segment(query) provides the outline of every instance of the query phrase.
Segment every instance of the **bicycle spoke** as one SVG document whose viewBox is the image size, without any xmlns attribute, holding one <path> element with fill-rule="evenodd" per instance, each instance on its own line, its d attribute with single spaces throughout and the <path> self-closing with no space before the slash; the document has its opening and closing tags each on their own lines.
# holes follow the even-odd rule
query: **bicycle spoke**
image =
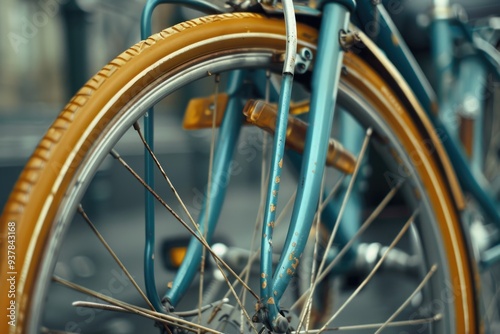
<svg viewBox="0 0 500 334">
<path fill-rule="evenodd" d="M 290 198 L 278 216 L 275 223 L 275 227 L 279 226 L 283 220 L 285 215 L 291 210 L 296 194 L 296 190 Z M 245 276 L 249 275 L 251 266 L 254 261 L 258 259 L 261 250 L 260 245 L 251 256 L 250 254 L 250 261 L 246 265 L 241 272 L 239 276 Z M 233 289 L 237 286 L 240 281 L 236 279 L 231 285 Z M 231 293 L 230 289 L 226 293 L 223 298 L 228 298 Z M 218 310 L 218 308 L 215 308 L 211 317 L 213 318 Z M 220 304 L 217 306 L 219 307 L 222 305 Z"/>
<path fill-rule="evenodd" d="M 363 223 L 355 234 L 349 241 L 346 245 L 345 244 L 337 255 L 322 272 L 317 277 L 317 283 L 320 283 L 326 276 L 340 261 L 354 243 L 374 221 L 388 204 L 396 194 L 399 189 L 403 183 L 399 183 L 388 192 L 384 198 Z M 289 308 L 292 310 L 302 303 L 303 301 L 310 292 L 310 288 Z"/>
<path fill-rule="evenodd" d="M 389 253 L 401 239 L 410 226 L 414 221 L 415 218 L 419 211 L 418 208 L 407 221 L 396 237 L 395 237 L 388 248 L 385 251 L 381 257 L 377 262 L 374 267 L 363 281 L 349 297 L 336 312 L 325 324 L 320 330 L 320 334 L 333 320 L 335 320 L 337 317 L 349 304 L 369 282 L 383 263 Z"/>
<path fill-rule="evenodd" d="M 412 300 L 422 289 L 427 283 L 431 278 L 433 275 L 437 270 L 437 266 L 435 263 L 428 272 L 421 282 L 413 292 L 401 305 L 388 319 L 375 333 L 376 334 L 381 333 L 384 328 L 388 327 L 391 322 L 401 313 Z"/>
<path fill-rule="evenodd" d="M 152 310 L 154 310 L 153 306 L 147 297 L 137 283 L 130 273 L 118 257 L 92 222 L 84 210 L 82 205 L 80 204 L 77 210 L 97 237 L 107 250 L 121 269 L 125 274 L 134 286 L 141 296 Z"/>
<path fill-rule="evenodd" d="M 231 285 L 220 264 L 226 269 L 239 281 L 241 281 L 243 287 L 246 289 L 258 300 L 258 297 L 256 293 L 252 291 L 246 283 L 242 281 L 240 277 L 216 254 L 208 244 L 205 237 L 202 233 L 187 209 L 158 160 L 143 137 L 139 127 L 134 125 L 142 140 L 166 180 L 193 224 L 197 232 L 194 232 L 182 219 L 179 215 L 172 210 L 170 206 L 148 185 L 141 178 L 121 157 L 115 150 L 112 150 L 111 155 L 116 159 L 143 185 L 167 210 L 204 246 L 203 250 L 208 249 L 214 259 L 217 266 L 229 287 L 230 288 L 229 293 L 232 293 L 240 305 L 243 305 Z M 250 320 L 250 316 L 247 314 L 247 319 Z M 200 294 L 203 293 L 201 289 Z"/>
<path fill-rule="evenodd" d="M 356 163 L 354 171 L 352 175 L 347 189 L 343 199 L 341 207 L 338 214 L 337 219 L 335 223 L 326 247 L 324 253 L 322 260 L 318 269 L 319 276 L 321 275 L 327 259 L 327 256 L 333 244 L 334 239 L 339 227 L 347 202 L 349 198 L 359 171 L 362 162 L 372 133 L 372 129 L 370 128 L 366 130 L 365 137 L 359 154 Z M 312 285 L 307 302 L 306 301 L 305 305 L 309 304 L 312 297 L 316 288 L 317 284 L 316 279 Z"/>
<path fill-rule="evenodd" d="M 252 238 L 251 243 L 250 250 L 253 251 L 256 242 L 258 238 L 258 233 L 261 229 L 263 219 L 264 215 L 264 210 L 266 198 L 266 184 L 268 183 L 269 179 L 270 172 L 268 166 L 269 163 L 267 157 L 268 153 L 267 144 L 268 137 L 267 133 L 263 131 L 262 153 L 260 186 L 259 207 L 255 223 L 255 227 Z M 270 90 L 270 72 L 266 70 L 266 77 L 265 100 L 267 102 L 269 102 Z M 246 267 L 250 268 L 257 257 L 250 256 L 247 262 Z M 245 274 L 245 281 L 247 284 L 250 276 L 250 269 Z M 245 301 L 245 297 L 246 293 L 243 290 L 243 296 L 242 300 Z"/>
<path fill-rule="evenodd" d="M 240 300 L 230 285 L 231 284 L 219 264 L 219 262 L 238 280 L 242 280 L 228 265 L 217 256 L 208 244 L 206 240 L 206 235 L 203 235 L 188 210 L 160 163 L 141 133 L 139 124 L 136 121 L 134 128 L 140 136 L 141 140 L 168 184 L 181 205 L 181 206 L 191 221 L 198 234 L 195 234 L 169 206 L 157 195 L 154 194 L 154 190 L 141 181 L 140 176 L 131 169 L 121 158 L 117 158 L 139 181 L 144 186 L 149 190 L 158 201 L 173 215 L 184 227 L 204 245 L 200 273 L 199 303 L 201 303 L 203 293 L 203 289 L 202 285 L 204 273 L 204 262 L 206 249 L 209 249 L 209 251 L 214 258 L 217 265 L 229 287 L 229 293 L 232 293 L 240 305 L 244 305 Z M 210 187 L 212 175 L 212 170 L 215 141 L 215 128 L 216 112 L 214 112 L 212 122 L 212 137 L 210 158 L 208 178 L 209 178 L 208 187 Z M 243 287 L 248 291 L 258 300 L 258 297 L 248 286 L 247 282 L 241 282 Z M 218 92 L 218 85 L 216 85 L 216 92 L 215 97 L 217 96 Z M 246 314 L 247 319 L 250 321 L 250 316 Z M 215 106 L 217 107 L 217 99 L 215 98 Z M 215 80 L 219 81 L 218 75 Z M 210 189 L 207 190 L 209 193 Z M 201 321 L 201 316 L 199 318 Z"/>
<path fill-rule="evenodd" d="M 217 100 L 219 88 L 220 77 L 217 73 L 215 76 L 215 87 L 213 107 L 212 117 L 211 136 L 209 159 L 208 169 L 207 194 L 211 194 L 212 181 L 213 173 L 213 167 L 215 147 L 216 135 L 216 123 L 218 107 L 217 104 Z M 199 310 L 198 319 L 199 323 L 201 323 L 201 308 L 203 304 L 203 287 L 205 274 L 205 270 L 206 248 L 203 248 L 202 251 L 200 268 L 199 281 L 199 285 L 198 306 Z M 210 211 L 210 204 L 211 196 L 207 196 L 206 201 L 205 208 L 206 208 L 204 221 L 205 225 L 203 237 L 206 241 L 208 230 L 208 223 Z"/>
<path fill-rule="evenodd" d="M 198 227 L 186 206 L 167 174 L 158 159 L 156 155 L 152 150 L 150 146 L 145 139 L 138 122 L 135 122 L 133 125 L 134 131 L 135 129 L 145 147 L 153 160 L 158 169 L 169 186 L 174 195 L 177 199 L 182 208 L 195 228 L 196 230 Z"/>
<path fill-rule="evenodd" d="M 77 307 L 84 307 L 93 308 L 112 311 L 125 312 L 130 312 L 130 311 L 119 306 L 94 302 L 84 301 L 76 301 L 71 304 Z M 182 317 L 187 317 L 194 316 L 198 315 L 198 309 L 190 311 L 174 312 L 171 314 Z M 214 303 L 202 306 L 201 311 L 203 312 L 214 306 Z M 230 301 L 226 298 L 225 300 L 221 300 L 221 302 L 226 303 Z"/>
<path fill-rule="evenodd" d="M 201 233 L 199 226 L 195 222 L 163 168 L 148 144 L 144 139 L 137 122 L 133 125 L 140 137 L 143 143 L 152 157 L 163 176 L 167 181 L 170 187 L 188 216 L 196 230 L 196 233 L 186 224 L 178 214 L 174 212 L 168 204 L 148 185 L 141 178 L 120 156 L 115 150 L 112 150 L 111 155 L 121 163 L 146 189 L 175 217 L 204 247 L 203 252 L 207 249 L 214 259 L 217 266 L 229 287 L 228 295 L 232 293 L 240 306 L 244 305 L 239 298 L 231 285 L 220 264 L 232 274 L 242 285 L 249 292 L 258 300 L 258 295 L 249 287 L 247 283 L 242 280 L 211 248 L 206 240 L 206 236 Z M 203 291 L 200 287 L 199 297 L 200 301 Z M 251 323 L 251 318 L 247 313 L 246 316 L 247 320 Z M 209 181 L 211 178 L 211 170 L 209 173 Z M 213 153 L 211 153 L 211 158 L 213 161 Z M 203 254 L 202 263 L 203 267 L 204 256 Z M 215 118 L 212 123 L 215 124 Z"/>
<path fill-rule="evenodd" d="M 290 198 L 278 216 L 275 223 L 275 227 L 279 226 L 283 220 L 285 215 L 291 210 L 296 194 L 296 190 Z M 249 275 L 251 266 L 255 260 L 259 258 L 260 252 L 260 245 L 251 256 L 250 254 L 249 260 L 241 272 L 239 276 L 245 276 Z M 209 322 L 214 318 L 216 314 L 219 310 L 222 304 L 222 301 L 214 310 L 210 318 Z M 237 286 L 240 281 L 235 279 L 231 286 L 233 289 Z M 228 298 L 232 291 L 228 290 L 222 299 Z"/>
<path fill-rule="evenodd" d="M 196 229 L 197 234 L 189 228 L 185 222 L 162 200 L 160 196 L 156 194 L 152 188 L 145 184 L 138 174 L 133 171 L 119 155 L 116 151 L 111 153 L 114 157 L 119 160 L 122 165 L 137 179 L 138 179 L 141 184 L 146 187 L 148 191 L 152 193 L 155 198 L 194 236 L 202 243 L 205 249 L 209 249 L 209 251 L 214 258 L 219 269 L 229 285 L 230 283 L 227 279 L 226 275 L 222 272 L 222 269 L 219 265 L 220 262 L 237 280 L 241 280 L 233 270 L 219 257 L 215 253 L 208 244 L 205 237 L 201 232 L 198 225 L 194 221 L 192 217 L 174 187 L 155 155 L 152 151 L 142 135 L 140 128 L 137 123 L 133 126 L 139 134 L 144 144 L 152 156 L 155 162 L 170 186 L 172 190 L 181 204 L 181 205 Z M 248 290 L 257 300 L 258 297 L 248 286 L 245 282 L 242 283 L 243 287 Z M 229 293 L 236 294 L 230 289 Z M 117 157 L 115 157 L 116 153 Z"/>
<path fill-rule="evenodd" d="M 181 325 L 187 325 L 194 328 L 186 327 L 182 327 L 193 332 L 199 329 L 216 334 L 223 334 L 215 330 L 190 322 L 181 318 L 179 318 L 140 307 L 121 301 L 98 292 L 84 287 L 56 276 L 53 276 L 53 281 L 74 290 L 93 297 L 97 298 L 124 309 L 132 313 L 149 318 L 153 320 L 179 327 Z"/>
<path fill-rule="evenodd" d="M 99 303 L 95 302 L 80 301 L 76 301 L 72 303 L 72 306 L 79 307 L 93 308 L 103 310 L 130 313 L 130 311 L 120 306 Z"/>
<path fill-rule="evenodd" d="M 228 266 L 226 262 L 222 260 L 208 244 L 206 240 L 192 229 L 153 189 L 132 169 L 118 153 L 114 148 L 110 153 L 117 160 L 139 181 L 153 196 L 169 213 L 173 215 L 176 220 L 193 236 L 207 249 L 215 261 L 217 266 L 223 266 L 227 270 L 256 298 L 257 301 L 259 298 L 257 294 Z M 220 267 L 221 273 L 225 276 L 223 271 Z"/>
<path fill-rule="evenodd" d="M 323 332 L 334 331 L 364 330 L 375 329 L 379 328 L 383 323 L 372 323 L 374 324 L 350 325 L 334 327 L 330 327 L 323 329 L 304 331 L 300 332 L 292 331 L 291 334 L 307 333 L 310 334 L 319 334 Z M 413 320 L 407 320 L 392 322 L 387 325 L 387 327 L 392 327 L 413 326 L 425 324 L 440 321 L 443 317 L 441 313 L 439 313 L 432 317 L 425 318 Z"/>
<path fill-rule="evenodd" d="M 345 178 L 346 178 L 346 174 L 342 174 L 339 179 L 330 192 L 325 199 L 321 204 L 319 208 L 319 211 L 323 211 L 326 206 L 333 198 L 336 194 L 338 190 L 342 184 Z"/>
<path fill-rule="evenodd" d="M 250 275 L 250 269 L 257 258 L 256 254 L 259 254 L 260 244 L 258 247 L 257 251 L 253 252 L 256 243 L 258 239 L 259 232 L 262 228 L 262 223 L 264 219 L 264 216 L 266 185 L 269 179 L 269 172 L 267 154 L 268 154 L 267 147 L 267 142 L 268 136 L 266 132 L 263 132 L 262 154 L 261 169 L 260 192 L 260 200 L 258 212 L 256 217 L 255 226 L 251 241 L 250 250 L 255 256 L 250 255 L 245 268 L 249 268 L 244 275 L 245 275 L 244 281 L 249 285 Z M 266 102 L 269 98 L 270 83 L 269 82 L 269 72 L 267 72 L 266 89 Z M 247 294 L 245 288 L 242 291 L 242 302 L 245 306 Z M 243 310 L 242 313 L 242 317 L 240 325 L 240 332 L 244 333 L 243 322 Z"/>
<path fill-rule="evenodd" d="M 296 195 L 296 191 L 294 193 L 286 204 L 280 214 L 276 220 L 275 225 L 275 227 L 279 226 L 280 224 L 283 220 L 285 215 L 291 210 Z M 256 250 L 251 256 L 251 260 L 252 264 L 259 256 L 261 250 L 260 245 Z M 251 266 L 247 264 L 243 270 L 241 271 L 240 276 L 246 275 L 250 270 Z M 235 287 L 239 282 L 239 280 L 237 280 L 233 282 L 232 286 Z M 225 298 L 229 297 L 230 292 L 229 290 L 224 297 Z"/>
<path fill-rule="evenodd" d="M 316 278 L 316 261 L 313 260 L 317 258 L 319 240 L 320 238 L 319 234 L 321 215 L 322 209 L 324 208 L 322 200 L 323 192 L 325 184 L 325 173 L 323 176 L 320 188 L 320 194 L 319 198 L 318 209 L 315 216 L 314 228 L 315 232 L 315 239 L 313 253 L 313 258 L 311 271 L 310 278 L 310 285 L 309 289 L 313 290 L 312 289 Z M 307 303 L 303 309 L 301 313 L 300 319 L 299 323 L 297 327 L 297 331 L 301 330 L 304 320 L 307 319 L 305 326 L 306 332 L 308 331 L 309 327 L 309 323 L 312 307 L 312 298 L 309 298 Z M 340 182 L 337 184 L 340 185 Z"/>
<path fill-rule="evenodd" d="M 268 135 L 264 130 L 262 133 L 263 137 L 261 158 L 261 168 L 260 187 L 259 206 L 256 218 L 254 231 L 252 236 L 250 248 L 250 255 L 246 264 L 240 275 L 244 275 L 246 279 L 244 279 L 247 284 L 249 283 L 251 271 L 250 269 L 260 253 L 260 246 L 258 242 L 258 238 L 259 232 L 262 228 L 262 223 L 264 219 L 264 212 L 266 197 L 266 185 L 269 181 L 270 170 L 268 167 L 269 163 L 268 158 L 268 146 L 267 148 Z M 271 84 L 270 80 L 271 74 L 269 70 L 266 71 L 265 94 L 265 101 L 269 103 L 270 97 Z M 242 300 L 244 304 L 246 301 L 246 290 L 242 290 Z M 243 323 L 243 319 L 241 319 L 240 332 L 244 333 Z M 259 245 L 255 251 L 254 250 L 256 242 Z"/>
<path fill-rule="evenodd" d="M 321 274 L 327 258 L 327 254 L 331 248 L 335 237 L 340 225 L 341 220 L 351 193 L 353 188 L 362 162 L 372 133 L 372 129 L 370 127 L 366 132 L 362 147 L 358 156 L 356 163 L 355 169 L 352 176 L 345 194 L 333 229 L 325 251 L 325 255 L 322 260 L 319 267 L 318 272 Z"/>
</svg>

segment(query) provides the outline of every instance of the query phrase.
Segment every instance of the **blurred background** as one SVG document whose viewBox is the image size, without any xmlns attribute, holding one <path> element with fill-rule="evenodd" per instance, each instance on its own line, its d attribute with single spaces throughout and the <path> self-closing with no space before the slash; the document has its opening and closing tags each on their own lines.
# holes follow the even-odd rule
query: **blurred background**
<svg viewBox="0 0 500 334">
<path fill-rule="evenodd" d="M 65 104 L 80 87 L 94 74 L 117 55 L 138 41 L 140 36 L 139 24 L 141 11 L 146 0 L 1 0 L 0 6 L 0 209 L 3 209 L 9 193 L 23 166 L 41 138 Z M 155 13 L 153 32 L 171 25 L 181 16 L 177 10 L 168 6 L 160 6 Z"/>
</svg>

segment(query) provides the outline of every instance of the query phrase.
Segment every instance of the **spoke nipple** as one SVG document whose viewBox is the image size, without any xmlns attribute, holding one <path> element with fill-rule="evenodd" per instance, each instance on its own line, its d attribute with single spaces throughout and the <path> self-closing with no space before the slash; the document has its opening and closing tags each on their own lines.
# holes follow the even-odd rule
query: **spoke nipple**
<svg viewBox="0 0 500 334">
<path fill-rule="evenodd" d="M 112 158 L 119 159 L 120 159 L 120 156 L 116 150 L 112 149 L 110 152 L 110 154 L 114 157 Z"/>
<path fill-rule="evenodd" d="M 133 127 L 136 131 L 140 131 L 140 129 L 141 129 L 139 124 L 136 120 L 136 122 L 134 122 Z"/>
</svg>

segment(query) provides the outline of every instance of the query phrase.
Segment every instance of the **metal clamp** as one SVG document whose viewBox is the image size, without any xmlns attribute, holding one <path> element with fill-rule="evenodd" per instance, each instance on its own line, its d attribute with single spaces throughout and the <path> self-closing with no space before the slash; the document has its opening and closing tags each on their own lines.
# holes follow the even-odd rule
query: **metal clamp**
<svg viewBox="0 0 500 334">
<path fill-rule="evenodd" d="M 308 48 L 303 48 L 297 53 L 296 60 L 296 72 L 300 74 L 304 73 L 308 70 L 310 65 L 313 58 L 313 54 L 311 50 Z"/>
</svg>

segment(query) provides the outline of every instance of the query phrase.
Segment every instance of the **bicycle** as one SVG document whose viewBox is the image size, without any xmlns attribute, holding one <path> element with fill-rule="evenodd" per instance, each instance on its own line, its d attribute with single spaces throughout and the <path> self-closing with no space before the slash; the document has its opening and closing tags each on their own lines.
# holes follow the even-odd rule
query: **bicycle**
<svg viewBox="0 0 500 334">
<path fill-rule="evenodd" d="M 380 1 L 325 1 L 317 6 L 248 2 L 224 4 L 193 0 L 185 4 L 213 15 L 186 21 L 149 37 L 152 10 L 159 4 L 175 1 L 147 1 L 143 14 L 143 40 L 117 57 L 92 78 L 67 105 L 38 146 L 15 187 L 2 216 L 2 281 L 8 280 L 8 293 L 1 296 L 1 308 L 8 311 L 2 332 L 77 332 L 91 330 L 137 331 L 121 318 L 135 314 L 143 332 L 154 324 L 163 332 L 238 332 L 315 333 L 337 330 L 458 333 L 477 333 L 494 328 L 485 319 L 495 318 L 496 301 L 483 308 L 479 288 L 480 266 L 488 267 L 497 262 L 495 239 L 480 248 L 469 230 L 468 214 L 499 224 L 500 218 L 494 202 L 479 185 L 461 149 L 437 115 L 438 101 Z M 154 141 L 154 115 L 167 107 L 151 108 L 171 94 L 174 100 L 184 97 L 178 91 L 198 92 L 209 85 L 208 97 L 190 99 L 182 125 L 198 134 L 193 137 L 195 149 L 208 151 L 198 159 L 208 161 L 206 190 L 194 197 L 185 189 L 178 189 L 166 170 L 181 161 L 171 160 L 165 165 L 154 152 L 160 143 Z M 138 219 L 126 211 L 119 220 L 135 235 L 136 221 L 145 220 L 146 236 L 143 261 L 126 249 L 137 240 L 125 235 L 125 244 L 115 254 L 103 236 L 115 235 L 106 224 L 107 216 L 87 211 L 85 192 L 108 165 L 129 172 L 137 190 L 146 188 L 145 217 Z M 92 268 L 84 256 L 74 266 L 83 273 L 78 277 L 63 265 L 72 254 L 63 244 L 71 223 L 75 237 L 70 245 L 87 253 L 107 249 L 119 267 L 106 273 L 94 290 L 80 284 Z M 249 219 L 256 226 L 241 234 L 253 234 L 248 253 L 236 247 L 211 242 L 217 222 L 227 220 L 243 231 Z M 498 52 L 464 28 L 467 40 L 481 58 L 486 73 L 499 74 Z M 268 134 L 250 156 L 236 157 L 238 137 L 257 128 L 273 134 L 272 152 L 268 152 Z M 130 131 L 144 147 L 144 178 L 120 154 L 120 148 L 129 146 Z M 455 23 L 448 1 L 435 1 L 435 32 L 444 36 Z M 246 171 L 253 182 L 245 186 L 244 205 L 236 207 L 229 180 L 244 174 L 243 161 L 263 172 Z M 349 306 L 367 291 L 383 301 L 383 305 L 358 305 L 349 312 Z M 441 69 L 440 107 L 451 101 L 446 92 L 449 63 Z M 155 222 L 159 207 L 169 212 L 169 219 L 179 221 L 184 229 Z M 470 149 L 479 139 L 471 135 L 470 123 L 464 121 L 463 145 Z M 135 277 L 124 267 L 125 262 L 133 266 L 144 261 L 144 277 Z M 383 179 L 381 189 L 363 190 L 362 183 Z M 72 312 L 81 318 L 69 321 L 61 328 L 50 328 Z M 188 161 L 179 171 L 195 174 L 202 168 Z M 159 252 L 154 241 L 168 233 L 171 237 Z M 351 283 L 360 281 L 347 296 L 338 282 Z M 155 272 L 155 255 L 159 253 L 165 268 Z M 165 180 L 164 189 L 154 182 L 155 172 Z M 66 297 L 73 300 L 74 311 L 64 299 L 58 310 L 55 304 Z M 477 204 L 468 203 L 464 193 L 470 194 Z M 353 316 L 362 318 L 359 324 L 349 323 Z M 135 300 L 133 304 L 119 300 L 118 296 Z M 138 121 L 144 117 L 144 135 Z M 186 192 L 191 204 L 180 199 Z M 280 241 L 279 229 L 288 234 Z M 223 209 L 237 211 L 229 217 Z M 372 204 L 369 196 L 381 197 Z M 450 44 L 439 45 L 449 52 Z"/>
</svg>

